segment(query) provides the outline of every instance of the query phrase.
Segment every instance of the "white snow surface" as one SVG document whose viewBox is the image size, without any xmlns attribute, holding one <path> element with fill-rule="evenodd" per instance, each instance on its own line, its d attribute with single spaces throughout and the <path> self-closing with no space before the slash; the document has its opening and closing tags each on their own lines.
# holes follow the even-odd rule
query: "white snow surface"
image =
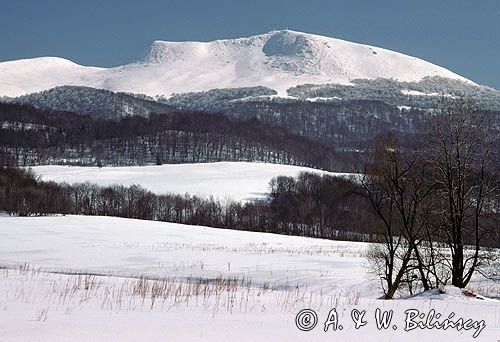
<svg viewBox="0 0 500 342">
<path fill-rule="evenodd" d="M 418 58 L 381 48 L 328 37 L 287 30 L 281 30 L 243 38 L 218 40 L 207 42 L 178 42 L 156 41 L 152 44 L 149 55 L 142 61 L 111 68 L 101 68 L 82 66 L 62 58 L 44 57 L 11 61 L 0 63 L 0 96 L 14 97 L 63 85 L 86 86 L 124 92 L 141 93 L 152 96 L 159 95 L 170 96 L 174 93 L 196 92 L 219 88 L 228 88 L 264 86 L 277 90 L 281 96 L 286 96 L 286 89 L 301 84 L 324 84 L 329 83 L 348 84 L 354 79 L 391 78 L 402 81 L 418 81 L 427 76 L 439 76 L 474 83 L 444 68 Z"/>
<path fill-rule="evenodd" d="M 230 230 L 170 223 L 109 217 L 67 216 L 25 218 L 0 216 L 0 264 L 11 265 L 25 262 L 35 268 L 42 267 L 44 271 L 85 272 L 126 277 L 146 275 L 153 277 L 173 277 L 179 280 L 194 277 L 210 279 L 220 276 L 247 277 L 256 285 L 267 283 L 279 288 L 306 286 L 315 291 L 330 292 L 336 290 L 329 285 L 330 281 L 347 290 L 359 290 L 368 296 L 377 292 L 376 288 L 368 286 L 359 287 L 366 279 L 361 259 L 366 244 L 355 242 L 334 242 L 327 240 Z M 335 265 L 342 269 L 349 269 L 349 278 L 344 274 L 335 274 L 331 268 Z M 320 277 L 326 281 L 317 282 Z"/>
<path fill-rule="evenodd" d="M 296 177 L 300 172 L 309 172 L 336 176 L 349 177 L 354 174 L 327 172 L 305 167 L 286 165 L 244 162 L 218 162 L 216 163 L 182 164 L 168 164 L 157 166 L 109 167 L 98 168 L 94 167 L 59 166 L 38 166 L 32 168 L 35 173 L 41 176 L 42 180 L 71 183 L 90 182 L 102 185 L 120 184 L 127 186 L 136 184 L 158 194 L 167 193 L 183 194 L 187 193 L 204 197 L 212 196 L 221 200 L 228 199 L 239 201 L 246 201 L 254 199 L 263 199 L 269 191 L 269 183 L 272 178 L 280 175 Z"/>
<path fill-rule="evenodd" d="M 500 301 L 466 296 L 459 289 L 447 288 L 444 296 L 435 291 L 405 300 L 387 301 L 376 299 L 381 294 L 377 281 L 368 275 L 364 258 L 367 244 L 207 228 L 168 223 L 106 217 L 66 216 L 44 217 L 0 217 L 0 341 L 9 341 L 307 341 L 437 341 L 495 341 L 500 335 Z M 406 309 L 416 309 L 423 313 L 433 310 L 447 317 L 452 313 L 458 318 L 484 320 L 485 326 L 476 340 L 472 338 L 474 330 L 444 330 L 416 329 L 406 333 L 404 318 Z M 296 315 L 303 309 L 314 309 L 318 316 L 318 324 L 311 332 L 299 331 L 295 324 Z M 378 330 L 374 320 L 376 308 L 392 310 L 394 318 L 389 328 Z M 324 323 L 334 307 L 343 330 L 324 332 Z M 355 329 L 350 315 L 353 309 L 366 311 L 366 326 Z M 243 281 L 233 286 L 221 285 L 221 279 L 237 279 Z M 498 286 L 490 283 L 481 286 Z"/>
</svg>

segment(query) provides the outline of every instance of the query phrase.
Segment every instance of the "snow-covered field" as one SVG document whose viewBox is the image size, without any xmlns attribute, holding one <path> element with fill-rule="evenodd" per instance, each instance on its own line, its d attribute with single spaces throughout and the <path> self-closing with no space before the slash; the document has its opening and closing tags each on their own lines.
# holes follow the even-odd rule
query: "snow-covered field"
<svg viewBox="0 0 500 342">
<path fill-rule="evenodd" d="M 470 341 L 478 329 L 460 330 L 417 329 L 405 332 L 405 310 L 416 309 L 426 314 L 433 309 L 447 318 L 453 312 L 454 316 L 485 323 L 476 341 L 496 341 L 500 336 L 500 301 L 468 297 L 449 287 L 444 295 L 433 293 L 411 299 L 388 301 L 379 300 L 378 282 L 368 276 L 363 255 L 368 245 L 362 243 L 344 242 L 198 227 L 167 223 L 106 217 L 67 216 L 23 218 L 0 216 L 0 341 L 139 341 L 309 341 L 384 341 L 415 340 Z M 312 331 L 301 331 L 296 326 L 296 316 L 303 308 L 317 311 L 318 323 Z M 387 329 L 377 329 L 374 317 L 377 308 L 386 311 L 393 310 L 393 320 Z M 324 323 L 334 307 L 342 329 L 324 331 Z M 500 289 L 498 284 L 476 280 L 472 287 L 491 293 Z M 351 317 L 358 317 L 354 309 L 365 312 L 367 324 L 357 330 Z M 302 328 L 309 322 L 305 320 L 300 321 Z"/>
<path fill-rule="evenodd" d="M 285 165 L 243 162 L 220 162 L 218 163 L 184 164 L 172 164 L 157 166 L 111 167 L 98 168 L 94 167 L 46 166 L 33 167 L 33 170 L 45 180 L 71 183 L 87 181 L 101 185 L 119 184 L 128 186 L 138 184 L 151 191 L 158 193 L 194 194 L 201 196 L 213 196 L 220 199 L 230 198 L 234 200 L 242 201 L 265 197 L 269 190 L 268 186 L 271 178 L 281 175 L 294 177 L 303 171 L 326 174 L 326 172 L 304 167 Z M 327 173 L 333 175 L 350 176 L 350 174 L 340 173 Z"/>
</svg>

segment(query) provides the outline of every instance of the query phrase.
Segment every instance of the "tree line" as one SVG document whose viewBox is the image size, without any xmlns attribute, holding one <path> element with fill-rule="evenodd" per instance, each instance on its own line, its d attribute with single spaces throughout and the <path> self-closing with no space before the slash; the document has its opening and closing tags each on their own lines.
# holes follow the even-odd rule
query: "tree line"
<svg viewBox="0 0 500 342">
<path fill-rule="evenodd" d="M 243 119 L 229 118 L 221 114 L 184 111 L 159 114 L 153 113 L 147 117 L 137 116 L 130 116 L 115 120 L 91 117 L 74 113 L 42 110 L 25 105 L 11 104 L 0 104 L 0 161 L 2 165 L 17 165 L 24 166 L 44 164 L 105 165 L 136 165 L 170 163 L 219 161 L 257 161 L 300 165 L 330 170 L 347 168 L 349 163 L 333 148 L 317 141 L 290 133 L 286 129 L 264 123 L 256 118 Z"/>
<path fill-rule="evenodd" d="M 227 200 L 220 200 L 212 198 L 201 198 L 193 195 L 155 194 L 137 185 L 127 187 L 119 185 L 101 186 L 89 183 L 81 183 L 72 185 L 41 181 L 28 169 L 1 167 L 0 172 L 0 211 L 13 215 L 31 216 L 36 215 L 66 214 L 112 216 L 179 223 L 232 229 L 345 240 L 373 241 L 377 239 L 367 216 L 363 215 L 367 207 L 367 203 L 346 195 L 355 184 L 352 180 L 323 175 L 304 173 L 296 178 L 288 177 L 277 177 L 270 182 L 270 196 L 268 200 L 243 203 Z"/>
</svg>

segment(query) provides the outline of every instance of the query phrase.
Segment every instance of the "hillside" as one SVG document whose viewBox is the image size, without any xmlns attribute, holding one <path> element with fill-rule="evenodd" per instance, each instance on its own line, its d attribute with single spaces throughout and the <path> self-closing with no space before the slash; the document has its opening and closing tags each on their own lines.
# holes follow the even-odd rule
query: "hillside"
<svg viewBox="0 0 500 342">
<path fill-rule="evenodd" d="M 307 166 L 331 170 L 343 170 L 348 164 L 346 159 L 338 158 L 337 153 L 333 148 L 317 141 L 291 133 L 284 128 L 262 122 L 255 118 L 243 119 L 229 118 L 221 114 L 186 111 L 178 111 L 158 114 L 154 113 L 146 117 L 138 115 L 112 119 L 106 119 L 70 112 L 38 109 L 28 105 L 8 104 L 0 104 L 0 165 L 9 165 L 16 164 L 22 166 L 50 164 L 68 164 L 89 166 L 167 164 L 229 161 L 252 161 Z"/>
<path fill-rule="evenodd" d="M 159 103 L 151 99 L 131 94 L 120 93 L 87 87 L 65 86 L 60 86 L 51 89 L 22 96 L 14 100 L 15 103 L 32 105 L 38 108 L 74 112 L 100 118 L 117 119 L 126 116 L 131 116 L 135 115 L 144 116 L 148 116 L 153 113 L 168 113 L 175 112 L 176 108 L 165 104 Z"/>
<path fill-rule="evenodd" d="M 14 97 L 65 85 L 84 86 L 109 90 L 144 94 L 152 96 L 161 95 L 169 97 L 173 94 L 214 89 L 263 86 L 277 91 L 283 97 L 288 89 L 301 84 L 348 84 L 355 79 L 393 79 L 401 81 L 418 81 L 424 78 L 437 76 L 461 81 L 470 84 L 474 83 L 446 69 L 423 60 L 378 47 L 354 43 L 339 39 L 286 30 L 281 30 L 244 38 L 219 40 L 208 42 L 176 42 L 156 41 L 152 44 L 149 55 L 143 60 L 114 68 L 101 68 L 82 66 L 62 58 L 52 57 L 41 57 L 0 63 L 0 96 Z"/>
<path fill-rule="evenodd" d="M 126 341 L 150 340 L 203 341 L 225 340 L 252 341 L 303 341 L 306 335 L 312 341 L 330 340 L 332 336 L 344 341 L 398 340 L 403 336 L 408 341 L 431 340 L 437 336 L 444 341 L 493 341 L 499 336 L 500 330 L 497 324 L 499 301 L 492 299 L 479 299 L 448 286 L 443 294 L 433 291 L 408 299 L 385 301 L 379 299 L 378 281 L 369 275 L 364 256 L 370 245 L 364 243 L 344 242 L 247 232 L 109 217 L 66 216 L 50 217 L 0 217 L 0 267 L 0 318 L 3 323 L 2 341 L 35 340 L 41 341 L 66 340 L 88 341 L 104 339 Z M 409 309 L 416 309 L 426 313 L 433 309 L 445 318 L 452 313 L 457 318 L 484 320 L 486 325 L 477 338 L 471 338 L 479 329 L 459 330 L 451 328 L 446 330 L 425 329 L 405 332 L 405 312 Z M 315 310 L 319 319 L 316 328 L 308 332 L 300 331 L 295 324 L 296 315 L 304 308 Z M 374 318 L 376 308 L 394 313 L 393 323 L 397 328 L 377 329 Z M 481 290 L 484 295 L 498 295 L 498 285 L 479 276 L 471 283 L 471 289 Z M 324 322 L 333 307 L 338 313 L 342 330 L 324 332 Z M 367 326 L 356 329 L 350 315 L 353 309 L 366 311 Z"/>
<path fill-rule="evenodd" d="M 105 186 L 115 184 L 120 184 L 126 186 L 136 184 L 158 194 L 167 193 L 173 193 L 182 195 L 186 193 L 204 197 L 213 196 L 220 199 L 230 199 L 238 201 L 245 201 L 266 198 L 269 191 L 269 183 L 273 177 L 281 176 L 296 177 L 302 172 L 309 172 L 317 174 L 341 175 L 347 177 L 351 174 L 343 174 L 326 172 L 310 168 L 287 165 L 268 164 L 264 163 L 232 162 L 221 162 L 219 163 L 187 164 L 152 166 L 108 168 L 51 166 L 41 166 L 33 167 L 33 171 L 45 181 L 50 181 L 72 183 L 90 182 Z"/>
</svg>

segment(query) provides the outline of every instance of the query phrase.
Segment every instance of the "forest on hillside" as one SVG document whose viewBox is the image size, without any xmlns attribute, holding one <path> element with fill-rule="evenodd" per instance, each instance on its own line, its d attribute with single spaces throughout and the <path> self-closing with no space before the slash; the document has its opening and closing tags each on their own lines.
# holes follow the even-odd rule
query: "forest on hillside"
<svg viewBox="0 0 500 342">
<path fill-rule="evenodd" d="M 154 113 L 146 117 L 140 116 L 127 116 L 117 120 L 99 118 L 68 112 L 44 110 L 25 105 L 11 104 L 0 104 L 0 164 L 5 165 L 15 165 L 24 166 L 48 164 L 94 165 L 98 166 L 115 165 L 136 165 L 174 163 L 231 161 L 252 161 L 288 164 L 314 167 L 329 170 L 346 170 L 349 166 L 351 156 L 321 142 L 294 134 L 281 127 L 266 123 L 254 118 L 245 119 L 229 118 L 221 114 L 187 111 L 181 111 L 170 113 Z"/>
</svg>

